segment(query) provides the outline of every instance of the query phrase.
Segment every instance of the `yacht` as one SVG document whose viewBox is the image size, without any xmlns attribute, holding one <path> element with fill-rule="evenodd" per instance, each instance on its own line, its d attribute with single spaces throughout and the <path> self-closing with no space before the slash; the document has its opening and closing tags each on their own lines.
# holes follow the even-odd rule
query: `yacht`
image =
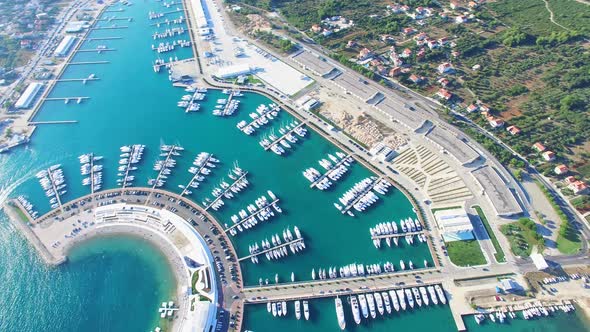
<svg viewBox="0 0 590 332">
<path fill-rule="evenodd" d="M 391 314 L 392 311 L 391 304 L 389 296 L 387 292 L 382 292 L 381 294 L 384 302 L 385 308 L 388 314 Z"/>
<path fill-rule="evenodd" d="M 373 294 L 369 293 L 367 294 L 366 295 L 367 301 L 369 308 L 370 314 L 373 319 L 376 318 L 376 314 L 375 305 Z"/>
<path fill-rule="evenodd" d="M 446 297 L 442 288 L 440 285 L 436 285 L 434 286 L 437 293 L 438 297 L 441 302 L 441 303 L 446 304 Z"/>
<path fill-rule="evenodd" d="M 410 305 L 411 308 L 414 308 L 414 299 L 412 295 L 412 291 L 410 289 L 406 288 L 404 291 L 409 305 Z"/>
<path fill-rule="evenodd" d="M 400 307 L 399 301 L 397 296 L 395 292 L 396 291 L 390 290 L 389 293 L 390 296 L 393 304 L 393 309 L 394 307 L 395 311 L 399 311 Z M 405 301 L 404 303 L 404 309 L 405 307 Z"/>
<path fill-rule="evenodd" d="M 354 320 L 357 325 L 361 323 L 361 319 L 359 305 L 358 300 L 356 296 L 352 295 L 350 299 L 351 306 L 354 319 Z"/>
<path fill-rule="evenodd" d="M 422 300 L 421 297 L 420 292 L 417 287 L 413 287 L 411 290 L 414 296 L 416 302 L 421 308 L 422 304 Z"/>
<path fill-rule="evenodd" d="M 301 304 L 299 300 L 295 301 L 295 313 L 297 320 L 300 320 L 301 316 Z"/>
<path fill-rule="evenodd" d="M 383 300 L 380 293 L 377 292 L 373 294 L 374 296 L 377 308 L 378 311 L 380 315 L 383 315 L 384 313 L 384 309 Z"/>
<path fill-rule="evenodd" d="M 309 320 L 309 308 L 308 301 L 306 300 L 304 300 L 303 303 L 304 316 L 305 320 Z"/>
<path fill-rule="evenodd" d="M 369 315 L 368 307 L 366 298 L 364 294 L 360 294 L 358 297 L 361 309 L 362 314 L 365 319 L 367 319 Z"/>
<path fill-rule="evenodd" d="M 424 287 L 419 287 L 419 289 L 421 296 L 422 300 L 426 306 L 428 306 L 430 301 L 429 300 L 428 294 L 426 288 Z"/>
<path fill-rule="evenodd" d="M 427 286 L 427 288 L 430 298 L 435 305 L 439 303 L 438 302 L 437 296 L 435 290 L 433 286 Z"/>
<path fill-rule="evenodd" d="M 335 300 L 336 311 L 337 315 L 338 323 L 342 331 L 343 330 L 344 330 L 346 326 L 343 307 L 341 299 L 338 297 L 336 297 Z"/>
</svg>

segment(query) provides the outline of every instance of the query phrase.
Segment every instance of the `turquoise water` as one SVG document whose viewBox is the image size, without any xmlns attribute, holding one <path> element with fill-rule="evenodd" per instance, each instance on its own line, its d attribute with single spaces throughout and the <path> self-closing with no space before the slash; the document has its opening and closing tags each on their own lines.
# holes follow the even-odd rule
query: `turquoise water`
<svg viewBox="0 0 590 332">
<path fill-rule="evenodd" d="M 185 149 L 165 188 L 180 193 L 177 185 L 186 183 L 192 175 L 187 171 L 196 154 L 202 151 L 212 152 L 222 162 L 202 188 L 195 190 L 192 198 L 199 204 L 221 180 L 235 161 L 249 173 L 250 187 L 213 214 L 223 223 L 230 223 L 230 217 L 270 189 L 281 199 L 282 215 L 233 239 L 239 255 L 247 255 L 249 243 L 264 239 L 288 226 L 298 225 L 306 239 L 307 251 L 277 262 L 254 265 L 249 262 L 242 263 L 245 285 L 256 285 L 259 277 L 273 280 L 276 273 L 284 283 L 293 271 L 297 280 L 309 280 L 311 270 L 352 263 L 377 263 L 391 261 L 397 265 L 400 259 L 413 260 L 420 267 L 424 259 L 433 262 L 426 245 L 375 250 L 367 230 L 379 222 L 415 216 L 410 203 L 399 191 L 393 190 L 377 204 L 356 218 L 341 215 L 333 206 L 339 196 L 357 181 L 371 175 L 367 169 L 355 164 L 348 175 L 327 192 L 312 190 L 301 172 L 309 166 L 319 167 L 317 161 L 338 150 L 313 131 L 286 157 L 279 157 L 260 148 L 258 141 L 272 126 L 249 138 L 234 127 L 261 103 L 271 103 L 267 98 L 254 94 L 244 96 L 238 114 L 226 119 L 210 115 L 216 100 L 226 96 L 217 91 L 210 91 L 199 113 L 186 114 L 175 104 L 185 92 L 170 85 L 166 74 L 153 74 L 152 63 L 158 56 L 151 51 L 152 33 L 163 28 L 149 27 L 147 11 L 162 11 L 161 4 L 151 1 L 140 1 L 118 13 L 109 12 L 105 16 L 132 17 L 134 22 L 116 21 L 118 25 L 129 25 L 128 29 L 92 31 L 90 37 L 124 37 L 120 40 L 88 41 L 81 49 L 90 49 L 103 44 L 118 51 L 102 53 L 78 53 L 72 61 L 108 60 L 109 64 L 69 66 L 62 78 L 82 78 L 94 73 L 100 80 L 86 83 L 70 82 L 57 84 L 50 97 L 87 96 L 91 99 L 80 104 L 51 101 L 43 105 L 35 120 L 78 120 L 78 124 L 38 126 L 31 144 L 8 155 L 0 155 L 0 200 L 23 193 L 42 212 L 49 211 L 49 205 L 34 175 L 40 169 L 56 163 L 62 163 L 69 190 L 62 200 L 67 201 L 88 193 L 88 188 L 81 185 L 77 155 L 92 152 L 103 156 L 105 188 L 115 188 L 119 146 L 131 144 L 145 144 L 147 149 L 136 178 L 136 185 L 145 186 L 149 177 L 153 177 L 152 165 L 158 157 L 158 147 L 162 143 L 183 145 Z M 166 266 L 153 262 L 155 254 L 148 249 L 136 252 L 132 240 L 101 239 L 80 248 L 69 263 L 54 270 L 46 270 L 22 238 L 15 236 L 2 214 L 1 237 L 0 276 L 4 276 L 0 291 L 10 296 L 0 299 L 0 317 L 9 330 L 35 331 L 53 328 L 53 317 L 77 317 L 81 314 L 62 304 L 67 293 L 76 309 L 89 311 L 89 324 L 64 320 L 62 330 L 145 331 L 158 316 L 154 309 L 172 287 Z M 373 323 L 373 328 L 382 330 L 415 324 L 431 325 L 433 321 L 441 322 L 439 326 L 453 326 L 448 309 L 439 308 L 406 314 L 410 318 L 391 319 Z M 280 328 L 297 329 L 295 324 L 283 326 L 285 320 L 268 320 L 255 310 L 249 309 L 246 316 L 249 330 L 274 331 Z M 334 325 L 333 304 L 323 310 L 318 302 L 318 319 L 308 328 L 329 329 Z M 113 310 L 118 303 L 129 309 L 128 299 L 134 306 L 134 316 L 128 316 L 124 310 Z M 188 48 L 162 57 L 177 56 L 181 59 L 193 56 Z M 284 112 L 274 123 L 274 129 L 293 118 Z M 137 273 L 155 269 L 159 274 Z M 113 22 L 100 22 L 98 26 L 110 26 Z M 125 317 L 133 317 L 133 322 L 124 322 Z M 155 284 L 162 286 L 155 294 Z"/>
<path fill-rule="evenodd" d="M 1 215 L 2 249 L 2 258 L 0 262 L 0 277 L 4 281 L 0 287 L 3 296 L 0 302 L 0 331 L 42 331 L 46 330 L 61 331 L 148 331 L 158 325 L 157 309 L 160 301 L 171 299 L 175 292 L 175 281 L 165 257 L 155 248 L 143 240 L 125 237 L 107 238 L 96 238 L 74 249 L 68 263 L 56 268 L 47 268 L 38 258 L 34 252 L 15 231 L 7 229 L 5 217 Z"/>
</svg>

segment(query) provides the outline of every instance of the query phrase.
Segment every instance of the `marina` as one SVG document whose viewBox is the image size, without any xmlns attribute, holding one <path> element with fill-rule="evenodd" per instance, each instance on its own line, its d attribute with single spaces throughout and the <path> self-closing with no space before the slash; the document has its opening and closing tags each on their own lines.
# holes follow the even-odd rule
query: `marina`
<svg viewBox="0 0 590 332">
<path fill-rule="evenodd" d="M 448 306 L 436 305 L 427 287 L 428 305 L 415 306 L 415 314 L 396 314 L 395 305 L 391 291 L 396 277 L 405 273 L 398 264 L 394 269 L 387 262 L 403 262 L 406 267 L 412 261 L 435 267 L 434 259 L 426 246 L 409 246 L 390 251 L 373 250 L 372 240 L 395 237 L 392 233 L 366 237 L 367 228 L 381 220 L 400 220 L 421 218 L 413 210 L 412 203 L 395 187 L 390 188 L 387 197 L 381 197 L 379 204 L 357 216 L 358 220 L 351 220 L 331 207 L 345 192 L 339 188 L 350 188 L 363 179 L 376 177 L 371 189 L 360 191 L 347 209 L 352 209 L 368 191 L 372 191 L 379 179 L 388 179 L 380 174 L 374 174 L 359 163 L 353 163 L 351 153 L 327 142 L 313 126 L 308 126 L 307 140 L 312 142 L 299 145 L 297 157 L 275 158 L 270 154 L 265 154 L 255 140 L 248 141 L 225 120 L 203 112 L 187 115 L 183 112 L 173 112 L 174 104 L 186 93 L 172 87 L 164 75 L 153 75 L 149 65 L 154 63 L 154 55 L 148 45 L 152 31 L 146 31 L 145 6 L 157 12 L 162 3 L 148 3 L 125 7 L 125 18 L 133 18 L 137 24 L 122 30 L 120 39 L 113 39 L 113 46 L 120 52 L 113 52 L 109 65 L 99 68 L 79 66 L 68 68 L 63 79 L 83 77 L 95 70 L 102 80 L 87 86 L 84 91 L 66 81 L 58 82 L 52 93 L 58 96 L 87 94 L 94 102 L 80 105 L 80 113 L 62 105 L 44 106 L 36 118 L 39 123 L 75 119 L 77 126 L 45 126 L 35 134 L 34 156 L 20 150 L 29 165 L 50 160 L 62 163 L 64 172 L 72 176 L 64 203 L 86 194 L 88 190 L 77 177 L 80 165 L 74 156 L 90 151 L 104 157 L 106 161 L 119 161 L 117 178 L 113 165 L 105 167 L 104 188 L 91 197 L 111 194 L 110 189 L 119 186 L 135 191 L 145 190 L 150 203 L 155 203 L 152 193 L 161 194 L 165 188 L 189 199 L 193 197 L 218 220 L 228 221 L 229 227 L 218 227 L 220 232 L 230 233 L 240 226 L 244 229 L 229 240 L 241 260 L 243 286 L 252 287 L 262 278 L 279 280 L 278 285 L 293 283 L 302 286 L 313 279 L 310 273 L 315 267 L 318 286 L 314 295 L 308 294 L 298 300 L 287 298 L 271 301 L 281 305 L 281 318 L 269 320 L 265 305 L 247 304 L 244 313 L 244 330 L 284 330 L 335 331 L 343 326 L 358 331 L 390 331 L 394 329 L 428 329 L 435 320 L 442 331 L 456 331 Z M 134 187 L 135 179 L 145 179 L 153 175 L 150 167 L 137 167 L 145 147 L 147 164 L 155 164 L 161 157 L 158 152 L 162 141 L 177 142 L 186 148 L 184 155 L 199 156 L 200 151 L 210 151 L 221 160 L 240 160 L 240 166 L 249 171 L 234 172 L 228 188 L 221 186 L 221 166 L 208 168 L 212 174 L 202 174 L 201 169 L 209 160 L 194 166 L 195 158 L 177 158 L 176 166 L 184 170 L 195 166 L 194 172 L 172 172 L 172 165 L 164 164 L 170 173 L 160 169 L 150 188 Z M 359 277 L 358 269 L 362 261 L 373 262 L 362 266 L 369 281 L 383 278 L 390 286 L 374 291 L 354 289 L 353 294 L 340 294 L 341 305 L 337 305 L 334 294 L 319 294 L 329 283 L 344 278 L 353 285 Z M 308 190 L 311 182 L 301 177 L 301 171 L 336 151 L 345 151 L 343 156 L 321 175 L 339 183 L 325 191 Z M 290 225 L 296 225 L 305 231 L 305 256 L 291 255 L 290 247 L 304 242 L 300 238 L 274 246 L 266 244 L 269 234 L 278 235 Z M 31 211 L 45 213 L 52 210 L 33 181 L 28 180 L 19 186 L 15 194 L 26 194 Z M 270 105 L 273 101 L 259 95 L 244 91 L 238 117 L 254 111 L 258 105 Z M 354 310 L 363 310 L 358 296 L 371 293 L 376 319 L 367 319 L 359 312 L 360 325 Z M 281 118 L 264 125 L 270 130 L 279 131 L 283 124 L 295 121 L 294 117 L 276 107 L 276 116 Z M 217 99 L 228 98 L 221 90 L 211 89 L 201 104 L 203 109 L 214 110 Z M 117 80 L 121 72 L 128 72 L 135 76 L 141 88 L 133 89 Z M 346 176 L 335 180 L 327 175 L 336 169 L 338 162 L 347 167 Z M 261 264 L 250 264 L 253 257 L 262 257 L 275 252 L 278 257 Z M 250 254 L 248 246 L 264 238 L 266 249 Z M 263 203 L 261 194 L 269 188 L 280 194 L 280 199 L 271 197 Z M 93 61 L 97 55 L 95 51 L 76 54 L 77 59 Z M 279 222 L 270 222 L 270 210 L 276 218 L 280 213 L 274 206 L 289 212 L 281 214 Z M 95 87 L 106 82 L 112 92 L 95 92 Z M 214 197 L 204 202 L 199 193 L 215 191 Z M 170 298 L 170 294 L 163 294 L 156 301 L 156 308 L 162 300 Z M 231 188 L 236 189 L 238 181 L 243 186 L 238 196 Z M 100 200 L 105 203 L 120 198 L 113 196 Z M 146 145 L 128 146 L 126 142 L 142 142 Z M 282 248 L 289 251 L 289 256 L 279 257 Z M 120 98 L 116 91 L 126 91 L 125 98 Z M 169 181 L 158 190 L 159 180 Z M 73 142 L 71 137 L 81 137 L 82 142 Z M 148 304 L 152 316 L 158 311 Z M 109 128 L 113 134 L 105 135 L 104 128 Z M 128 195 L 133 201 L 143 196 Z M 47 287 L 53 286 L 55 281 L 47 280 Z M 150 330 L 158 323 L 150 320 Z M 329 277 L 335 270 L 338 279 Z M 427 267 L 423 273 L 436 272 Z M 420 234 L 409 231 L 403 236 Z M 208 181 L 196 181 L 202 175 Z M 129 149 L 116 151 L 122 145 Z M 84 41 L 100 40 L 99 36 Z M 48 324 L 35 330 L 48 329 Z M 476 324 L 470 316 L 468 324 Z M 199 182 L 199 192 L 193 192 Z M 204 227 L 216 227 L 213 222 Z M 187 55 L 178 53 L 180 60 Z M 203 223 L 193 215 L 197 224 Z M 354 277 L 352 263 L 357 269 Z M 90 33 L 101 34 L 100 29 Z M 179 208 L 171 202 L 169 207 Z M 229 192 L 235 199 L 227 198 Z"/>
</svg>

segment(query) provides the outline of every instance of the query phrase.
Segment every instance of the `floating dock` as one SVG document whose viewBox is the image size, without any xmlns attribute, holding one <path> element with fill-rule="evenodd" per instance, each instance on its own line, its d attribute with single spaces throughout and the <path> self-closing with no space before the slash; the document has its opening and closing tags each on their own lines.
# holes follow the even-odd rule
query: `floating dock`
<svg viewBox="0 0 590 332">
<path fill-rule="evenodd" d="M 297 129 L 301 127 L 305 126 L 306 122 L 305 121 L 294 127 L 266 146 L 264 148 L 265 151 L 267 151 L 277 144 L 288 135 L 292 133 Z"/>
<path fill-rule="evenodd" d="M 223 198 L 225 194 L 229 191 L 240 181 L 248 174 L 248 171 L 244 171 L 242 175 L 237 179 L 227 188 L 209 204 L 203 209 L 206 211 L 218 201 Z"/>
<path fill-rule="evenodd" d="M 348 154 L 344 157 L 334 165 L 327 170 L 316 180 L 310 184 L 310 188 L 313 188 L 324 179 L 328 176 L 329 173 L 345 163 L 353 155 L 349 154 Z"/>
<path fill-rule="evenodd" d="M 189 190 L 190 184 L 195 180 L 197 176 L 199 176 L 202 169 L 203 169 L 213 156 L 213 154 L 209 154 L 209 155 L 191 178 L 187 183 L 186 185 L 180 194 L 180 196 L 183 196 L 187 194 L 187 190 Z"/>
<path fill-rule="evenodd" d="M 382 176 L 379 176 L 375 181 L 364 190 L 360 193 L 358 195 L 354 200 L 347 205 L 342 208 L 341 213 L 344 214 L 348 212 L 362 197 L 374 188 L 376 184 L 380 182 L 383 178 Z"/>
<path fill-rule="evenodd" d="M 295 243 L 302 242 L 305 240 L 302 238 L 298 238 L 293 240 L 264 250 L 244 257 L 238 258 L 238 262 L 248 259 L 255 256 L 262 255 L 263 255 L 268 252 L 288 246 Z"/>
<path fill-rule="evenodd" d="M 224 230 L 226 233 L 247 221 L 248 220 L 253 217 L 255 217 L 267 208 L 271 207 L 273 204 L 278 203 L 280 199 L 277 198 L 261 208 L 260 208 L 253 213 L 250 214 L 233 225 L 229 227 Z"/>
</svg>

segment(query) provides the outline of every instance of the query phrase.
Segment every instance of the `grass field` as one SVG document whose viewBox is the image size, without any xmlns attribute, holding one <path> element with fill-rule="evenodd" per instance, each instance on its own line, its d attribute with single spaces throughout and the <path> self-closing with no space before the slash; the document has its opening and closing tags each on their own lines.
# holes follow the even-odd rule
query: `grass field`
<svg viewBox="0 0 590 332">
<path fill-rule="evenodd" d="M 513 223 L 507 224 L 501 226 L 501 232 L 506 236 L 509 241 L 511 248 L 512 252 L 516 255 L 522 257 L 529 257 L 534 247 L 539 245 L 539 243 L 535 237 L 535 233 L 531 230 L 524 227 L 518 221 Z"/>
<path fill-rule="evenodd" d="M 469 240 L 467 241 L 454 241 L 445 243 L 450 260 L 456 265 L 461 267 L 474 266 L 486 264 L 486 260 L 481 249 L 477 240 Z"/>
<path fill-rule="evenodd" d="M 473 206 L 481 220 L 489 236 L 496 251 L 495 258 L 497 262 L 501 263 L 506 261 L 504 252 L 497 239 L 485 215 L 482 210 L 480 206 Z"/>
<path fill-rule="evenodd" d="M 578 253 L 582 245 L 580 235 L 578 231 L 570 227 L 565 235 L 558 234 L 558 236 L 556 240 L 557 244 L 557 248 L 561 253 L 566 254 L 573 254 Z"/>
</svg>

